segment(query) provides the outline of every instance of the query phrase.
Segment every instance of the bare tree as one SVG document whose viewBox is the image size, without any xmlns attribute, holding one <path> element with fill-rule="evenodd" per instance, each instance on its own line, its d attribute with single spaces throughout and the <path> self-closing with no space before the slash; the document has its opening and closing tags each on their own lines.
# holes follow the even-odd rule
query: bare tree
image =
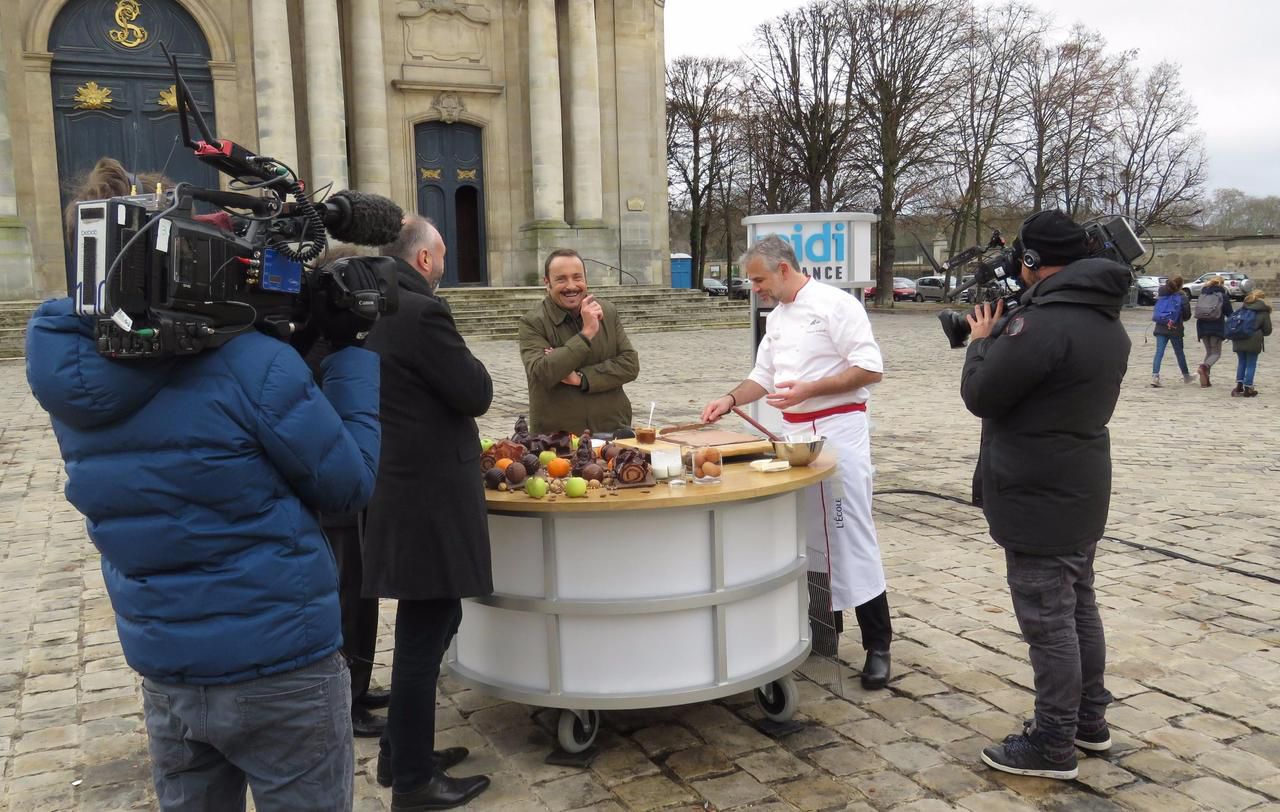
<svg viewBox="0 0 1280 812">
<path fill-rule="evenodd" d="M 1209 233 L 1223 235 L 1280 235 L 1280 196 L 1257 197 L 1251 196 L 1238 189 L 1226 188 L 1215 191 L 1208 205 L 1203 227 Z"/>
<path fill-rule="evenodd" d="M 725 166 L 735 120 L 732 108 L 739 71 L 739 62 L 720 58 L 679 57 L 667 68 L 667 149 L 669 170 L 673 173 L 672 184 L 685 199 L 689 213 L 689 235 L 694 287 L 700 287 L 702 283 L 710 218 L 709 206 L 713 191 Z"/>
<path fill-rule="evenodd" d="M 1182 90 L 1178 66 L 1163 61 L 1141 82 L 1131 82 L 1125 93 L 1114 140 L 1114 153 L 1102 193 L 1112 209 L 1132 217 L 1146 226 L 1185 224 L 1200 208 L 1206 172 L 1206 157 L 1199 133 L 1195 132 L 1196 111 Z"/>
<path fill-rule="evenodd" d="M 945 134 L 952 125 L 945 103 L 955 90 L 954 52 L 964 44 L 964 16 L 966 5 L 963 0 L 856 0 L 843 6 L 853 62 L 853 98 L 858 115 L 867 124 L 867 137 L 860 147 L 859 168 L 877 179 L 879 190 L 877 301 L 881 304 L 891 303 L 897 215 L 931 184 L 944 161 Z"/>
<path fill-rule="evenodd" d="M 768 103 L 759 123 L 767 132 L 764 140 L 780 149 L 772 158 L 781 157 L 793 179 L 807 190 L 809 211 L 827 211 L 837 198 L 846 197 L 848 179 L 839 177 L 847 159 L 856 124 L 850 105 L 851 78 L 849 41 L 845 32 L 840 5 L 821 0 L 761 25 L 757 31 L 759 54 L 753 64 L 753 78 Z"/>
<path fill-rule="evenodd" d="M 956 125 L 952 138 L 952 152 L 954 195 L 950 245 L 953 254 L 969 244 L 984 242 L 983 225 L 984 204 L 993 197 L 998 183 L 1007 176 L 1011 168 L 1007 152 L 1000 150 L 1001 139 L 1024 111 L 1017 96 L 1011 92 L 1018 70 L 1025 71 L 1044 34 L 1046 19 L 1030 7 L 1017 1 L 976 11 L 967 22 L 964 47 L 958 52 L 957 63 L 959 92 L 954 95 L 951 105 Z"/>
</svg>

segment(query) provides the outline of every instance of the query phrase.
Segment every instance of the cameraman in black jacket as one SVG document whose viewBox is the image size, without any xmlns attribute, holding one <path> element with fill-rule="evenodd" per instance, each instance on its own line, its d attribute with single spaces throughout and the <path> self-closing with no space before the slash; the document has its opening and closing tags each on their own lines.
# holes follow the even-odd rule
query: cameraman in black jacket
<svg viewBox="0 0 1280 812">
<path fill-rule="evenodd" d="M 1132 275 L 1126 266 L 1106 259 L 1090 258 L 1084 229 L 1056 210 L 1029 217 L 1020 232 L 1021 279 L 1028 288 L 1007 323 L 1001 321 L 1003 307 L 980 306 L 968 319 L 973 332 L 962 374 L 961 393 L 968 410 L 983 419 L 981 448 L 974 478 L 974 503 L 982 505 L 993 539 L 1004 548 L 1014 611 L 1029 648 L 1036 692 L 1035 717 L 1021 732 L 983 750 L 982 758 L 989 766 L 1010 773 L 1064 779 L 1078 775 L 1075 745 L 1091 751 L 1107 751 L 1111 743 L 1104 715 L 1112 697 L 1104 686 L 1105 638 L 1093 591 L 1095 550 L 1106 523 L 1112 486 L 1108 424 L 1117 402 L 1131 344 L 1118 315 Z"/>
</svg>

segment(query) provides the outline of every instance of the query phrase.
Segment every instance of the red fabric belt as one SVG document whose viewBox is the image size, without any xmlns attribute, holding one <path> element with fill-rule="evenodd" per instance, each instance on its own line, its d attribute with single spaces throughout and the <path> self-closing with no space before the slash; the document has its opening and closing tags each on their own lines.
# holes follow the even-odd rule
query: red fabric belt
<svg viewBox="0 0 1280 812">
<path fill-rule="evenodd" d="M 810 422 L 822 418 L 840 414 L 866 411 L 866 403 L 851 403 L 812 412 L 798 413 L 782 413 L 783 420 L 790 423 L 799 423 Z"/>
</svg>

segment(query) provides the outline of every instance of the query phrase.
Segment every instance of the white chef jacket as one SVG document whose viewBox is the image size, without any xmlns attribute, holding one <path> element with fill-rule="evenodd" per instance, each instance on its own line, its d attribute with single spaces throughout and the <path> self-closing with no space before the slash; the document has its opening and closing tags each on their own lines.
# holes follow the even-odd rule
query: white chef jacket
<svg viewBox="0 0 1280 812">
<path fill-rule="evenodd" d="M 866 603 L 885 591 L 885 580 L 872 513 L 872 476 L 867 413 L 862 411 L 836 414 L 787 425 L 787 431 L 826 436 L 825 450 L 836 451 L 838 471 L 831 479 L 811 488 L 807 496 L 809 569 L 826 572 L 830 576 L 830 609 L 840 611 Z M 811 280 L 802 287 L 791 303 L 777 305 L 767 316 L 766 335 L 758 349 L 757 362 L 749 378 L 771 392 L 780 381 L 814 381 L 847 371 L 854 366 L 873 372 L 883 372 L 882 358 L 863 305 L 848 292 Z M 854 391 L 813 397 L 788 409 L 787 414 L 811 413 L 853 403 L 866 403 L 871 393 L 864 386 Z"/>
<path fill-rule="evenodd" d="M 767 316 L 766 333 L 757 350 L 756 365 L 748 377 L 771 393 L 778 381 L 814 381 L 844 372 L 855 366 L 871 372 L 883 372 L 882 357 L 863 306 L 856 297 L 843 290 L 810 279 L 800 289 L 792 302 L 778 304 Z M 870 396 L 869 389 L 862 387 L 854 391 L 814 397 L 788 408 L 787 412 L 814 412 L 851 403 L 866 403 Z"/>
</svg>

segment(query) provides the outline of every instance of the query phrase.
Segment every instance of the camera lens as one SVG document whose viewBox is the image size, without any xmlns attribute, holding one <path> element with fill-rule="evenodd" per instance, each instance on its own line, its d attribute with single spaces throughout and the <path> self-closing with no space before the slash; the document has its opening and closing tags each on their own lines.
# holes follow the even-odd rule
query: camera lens
<svg viewBox="0 0 1280 812">
<path fill-rule="evenodd" d="M 964 313 L 954 310 L 945 310 L 938 313 L 938 317 L 944 334 L 949 342 L 951 348 L 962 348 L 970 336 L 971 328 Z"/>
</svg>

